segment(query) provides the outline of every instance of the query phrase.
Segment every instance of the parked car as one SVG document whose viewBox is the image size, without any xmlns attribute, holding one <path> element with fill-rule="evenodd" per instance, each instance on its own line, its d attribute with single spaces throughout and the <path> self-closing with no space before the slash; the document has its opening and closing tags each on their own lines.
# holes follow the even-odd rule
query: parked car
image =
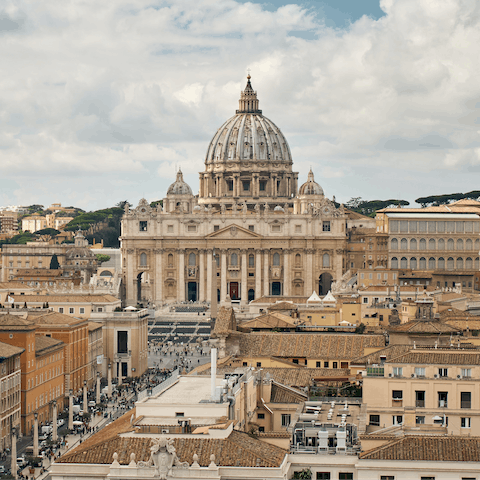
<svg viewBox="0 0 480 480">
<path fill-rule="evenodd" d="M 4 465 L 0 465 L 0 474 L 3 474 L 1 475 L 5 474 L 6 470 Z"/>
<path fill-rule="evenodd" d="M 17 457 L 17 467 L 24 467 L 26 464 L 25 458 L 23 457 Z"/>
</svg>

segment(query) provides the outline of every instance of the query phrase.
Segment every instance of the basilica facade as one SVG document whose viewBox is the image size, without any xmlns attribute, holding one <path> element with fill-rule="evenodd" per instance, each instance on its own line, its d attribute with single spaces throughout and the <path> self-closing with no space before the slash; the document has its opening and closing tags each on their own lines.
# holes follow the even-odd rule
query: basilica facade
<svg viewBox="0 0 480 480">
<path fill-rule="evenodd" d="M 204 171 L 200 173 L 199 194 L 195 196 L 179 170 L 161 205 L 153 208 L 143 198 L 135 209 L 126 208 L 122 223 L 121 245 L 126 304 L 149 301 L 155 303 L 190 301 L 211 301 L 215 294 L 221 303 L 229 298 L 244 304 L 262 296 L 306 296 L 315 291 L 322 296 L 327 293 L 333 280 L 340 279 L 345 268 L 347 218 L 343 206 L 338 207 L 328 199 L 311 170 L 306 181 L 298 189 L 298 173 L 293 171 L 292 156 L 287 141 L 278 127 L 261 112 L 257 96 L 248 77 L 246 88 L 242 91 L 237 112 L 217 130 L 207 150 Z"/>
</svg>

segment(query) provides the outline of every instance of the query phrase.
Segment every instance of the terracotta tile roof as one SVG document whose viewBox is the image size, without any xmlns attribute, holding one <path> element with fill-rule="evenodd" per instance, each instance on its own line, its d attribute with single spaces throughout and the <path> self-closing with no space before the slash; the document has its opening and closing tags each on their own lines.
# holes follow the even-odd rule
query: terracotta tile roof
<svg viewBox="0 0 480 480">
<path fill-rule="evenodd" d="M 88 322 L 88 327 L 89 331 L 92 331 L 97 330 L 102 328 L 102 324 L 97 322 Z"/>
<path fill-rule="evenodd" d="M 351 375 L 350 369 L 334 369 L 312 368 L 268 368 L 263 368 L 264 374 L 269 374 L 272 379 L 285 385 L 292 386 L 303 387 L 311 385 L 313 379 L 316 378 L 326 377 L 349 376 Z"/>
<path fill-rule="evenodd" d="M 63 347 L 64 343 L 62 341 L 52 338 L 41 335 L 35 337 L 35 350 L 36 356 L 40 356 Z"/>
<path fill-rule="evenodd" d="M 290 302 L 294 304 L 305 304 L 309 296 L 297 296 L 287 297 L 269 296 L 265 296 L 254 300 L 249 303 L 254 304 L 263 304 L 267 303 L 274 304 L 281 302 Z"/>
<path fill-rule="evenodd" d="M 239 327 L 243 329 L 264 329 L 285 328 L 295 328 L 294 320 L 289 316 L 276 312 L 263 315 L 249 321 L 240 324 Z"/>
<path fill-rule="evenodd" d="M 434 365 L 458 365 L 463 366 L 480 365 L 480 351 L 476 350 L 470 351 L 461 350 L 457 351 L 442 350 L 438 349 L 434 349 L 430 351 L 412 350 L 396 358 L 393 358 L 386 362 L 392 364 L 420 364 L 425 365 L 429 364 Z"/>
<path fill-rule="evenodd" d="M 308 400 L 308 396 L 304 393 L 273 381 L 271 387 L 270 403 L 300 403 Z"/>
<path fill-rule="evenodd" d="M 480 320 L 480 317 L 477 315 L 473 315 L 468 313 L 468 312 L 457 309 L 452 307 L 444 310 L 439 313 L 440 317 L 440 319 L 445 321 L 449 319 L 463 319 Z"/>
<path fill-rule="evenodd" d="M 198 454 L 200 466 L 205 467 L 209 465 L 211 453 L 215 455 L 215 463 L 220 466 L 263 467 L 279 467 L 288 451 L 251 437 L 244 433 L 233 430 L 226 439 L 198 438 L 191 437 L 174 439 L 174 445 L 177 455 L 182 462 L 192 463 L 194 454 Z M 109 464 L 113 462 L 113 453 L 118 452 L 118 462 L 123 465 L 127 465 L 130 461 L 130 455 L 133 451 L 136 455 L 136 462 L 149 460 L 152 437 L 119 436 L 117 435 L 112 438 L 101 440 L 91 444 L 88 440 L 60 458 L 56 463 Z M 95 434 L 90 440 L 100 434 Z"/>
<path fill-rule="evenodd" d="M 16 277 L 31 276 L 40 276 L 57 277 L 61 277 L 63 273 L 63 270 L 42 268 L 43 269 L 27 269 L 23 270 L 23 269 L 17 273 Z"/>
<path fill-rule="evenodd" d="M 25 350 L 26 349 L 12 345 L 2 342 L 0 342 L 0 360 L 1 360 L 12 357 L 12 356 L 22 354 Z"/>
<path fill-rule="evenodd" d="M 87 321 L 85 319 L 81 319 L 68 315 L 53 311 L 43 315 L 36 317 L 37 325 L 40 328 L 45 325 L 67 325 L 69 326 L 73 325 L 80 324 Z"/>
<path fill-rule="evenodd" d="M 13 315 L 6 313 L 8 314 L 0 314 L 0 330 L 31 330 L 35 328 L 35 324 L 30 320 L 24 318 L 20 315 Z"/>
<path fill-rule="evenodd" d="M 234 312 L 233 308 L 229 307 L 220 307 L 217 317 L 215 321 L 215 325 L 211 335 L 214 339 L 218 335 L 225 335 L 234 330 L 236 330 L 236 321 Z"/>
<path fill-rule="evenodd" d="M 297 306 L 294 303 L 290 302 L 283 301 L 274 304 L 269 307 L 268 306 L 268 311 L 275 311 L 292 310 L 296 310 Z"/>
<path fill-rule="evenodd" d="M 444 334 L 456 333 L 461 330 L 449 324 L 438 321 L 410 320 L 410 321 L 396 326 L 392 326 L 388 328 L 389 332 L 394 333 L 431 333 L 435 334 L 446 333 Z"/>
<path fill-rule="evenodd" d="M 480 437 L 452 436 L 421 436 L 413 435 L 404 437 L 360 454 L 360 459 L 385 460 L 394 460 L 427 461 L 480 462 Z"/>
<path fill-rule="evenodd" d="M 30 287 L 20 282 L 16 281 L 12 281 L 10 282 L 0 282 L 0 290 L 12 290 L 16 289 L 27 290 L 33 290 L 33 287 Z"/>
<path fill-rule="evenodd" d="M 377 364 L 381 363 L 380 357 L 386 357 L 386 361 L 389 361 L 390 359 L 398 357 L 408 352 L 413 349 L 413 345 L 390 345 L 387 347 L 377 351 L 357 358 L 352 360 L 351 364 L 358 365 Z"/>
<path fill-rule="evenodd" d="M 365 347 L 385 347 L 385 339 L 382 335 L 339 334 L 321 333 L 250 333 L 241 335 L 239 346 L 239 356 L 272 357 L 297 357 L 331 359 L 342 359 L 346 360 L 355 358 L 364 351 Z"/>
<path fill-rule="evenodd" d="M 445 322 L 461 330 L 480 330 L 480 319 L 479 317 L 475 318 L 470 317 L 467 319 L 446 319 Z"/>
</svg>

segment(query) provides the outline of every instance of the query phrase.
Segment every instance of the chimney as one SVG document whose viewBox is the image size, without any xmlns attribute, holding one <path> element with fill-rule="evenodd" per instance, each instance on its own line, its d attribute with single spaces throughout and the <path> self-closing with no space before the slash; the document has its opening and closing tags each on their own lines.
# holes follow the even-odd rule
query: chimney
<svg viewBox="0 0 480 480">
<path fill-rule="evenodd" d="M 217 349 L 212 347 L 211 352 L 211 399 L 212 401 L 216 401 L 216 381 L 217 359 Z"/>
</svg>

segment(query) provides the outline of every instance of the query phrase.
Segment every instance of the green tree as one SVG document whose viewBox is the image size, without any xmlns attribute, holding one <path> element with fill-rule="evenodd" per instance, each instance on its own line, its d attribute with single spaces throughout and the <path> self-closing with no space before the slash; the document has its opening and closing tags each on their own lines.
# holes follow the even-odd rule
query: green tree
<svg viewBox="0 0 480 480">
<path fill-rule="evenodd" d="M 50 265 L 50 269 L 58 269 L 60 268 L 60 264 L 59 264 L 57 255 L 55 254 L 54 253 L 51 259 Z"/>
<path fill-rule="evenodd" d="M 109 261 L 111 257 L 109 255 L 103 254 L 96 254 L 96 257 L 99 262 L 102 263 Z"/>
<path fill-rule="evenodd" d="M 45 228 L 35 232 L 34 231 L 35 235 L 47 235 L 53 238 L 54 237 L 60 233 L 61 232 L 53 228 Z"/>
</svg>

